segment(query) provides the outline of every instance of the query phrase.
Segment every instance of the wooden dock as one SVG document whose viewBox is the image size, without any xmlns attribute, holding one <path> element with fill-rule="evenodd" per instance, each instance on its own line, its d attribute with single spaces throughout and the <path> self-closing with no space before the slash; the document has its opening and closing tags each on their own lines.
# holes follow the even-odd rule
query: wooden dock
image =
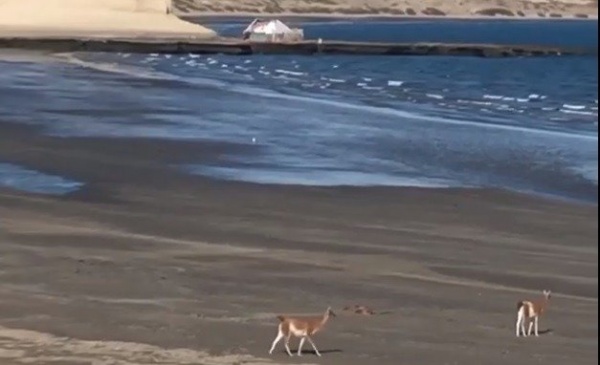
<svg viewBox="0 0 600 365">
<path fill-rule="evenodd" d="M 380 43 L 325 41 L 321 43 L 316 41 L 306 41 L 294 43 L 253 43 L 236 39 L 202 40 L 175 38 L 101 38 L 19 37 L 13 36 L 9 37 L 0 35 L 0 49 L 41 50 L 55 52 L 113 52 L 136 53 L 205 54 L 250 55 L 256 54 L 331 55 L 375 55 L 398 56 L 460 56 L 483 57 L 521 57 L 544 56 L 597 56 L 597 49 L 570 48 L 518 45 L 468 44 L 430 43 Z"/>
</svg>

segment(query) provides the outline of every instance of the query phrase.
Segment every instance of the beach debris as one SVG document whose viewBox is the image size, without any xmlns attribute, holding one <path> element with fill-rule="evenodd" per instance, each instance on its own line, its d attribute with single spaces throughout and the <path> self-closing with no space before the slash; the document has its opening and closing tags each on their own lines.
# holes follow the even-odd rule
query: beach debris
<svg viewBox="0 0 600 365">
<path fill-rule="evenodd" d="M 374 315 L 375 313 L 370 307 L 356 304 L 353 306 L 347 306 L 343 308 L 344 313 L 345 312 L 352 312 L 353 314 L 364 315 Z"/>
</svg>

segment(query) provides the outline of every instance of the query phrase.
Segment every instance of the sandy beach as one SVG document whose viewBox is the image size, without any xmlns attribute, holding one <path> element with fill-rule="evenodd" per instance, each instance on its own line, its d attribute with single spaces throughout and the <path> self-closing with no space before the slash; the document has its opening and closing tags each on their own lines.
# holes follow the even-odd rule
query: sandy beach
<svg viewBox="0 0 600 365">
<path fill-rule="evenodd" d="M 42 1 L 32 0 L 1 0 L 0 5 L 0 34 L 4 36 L 33 36 L 38 37 L 71 36 L 75 35 L 89 37 L 168 37 L 197 38 L 203 39 L 215 37 L 215 33 L 210 29 L 182 20 L 171 14 L 167 14 L 167 7 L 168 3 L 164 0 L 46 0 Z"/>
<path fill-rule="evenodd" d="M 317 188 L 222 182 L 176 173 L 166 165 L 184 162 L 192 156 L 211 162 L 226 153 L 252 150 L 252 145 L 129 139 L 80 138 L 76 139 L 42 136 L 35 129 L 1 122 L 0 159 L 88 183 L 82 191 L 58 198 L 1 189 L 0 197 L 0 362 L 7 365 L 34 364 L 404 364 L 595 364 L 598 356 L 598 207 L 546 200 L 493 190 L 382 188 Z M 276 331 L 275 313 L 321 313 L 330 304 L 339 314 L 315 340 L 324 357 L 288 358 L 280 347 L 271 358 L 266 353 Z M 518 300 L 538 296 L 544 288 L 554 292 L 548 314 L 540 321 L 540 338 L 514 338 L 515 307 Z M 384 314 L 369 317 L 344 314 L 340 308 L 356 304 L 367 305 Z"/>
</svg>

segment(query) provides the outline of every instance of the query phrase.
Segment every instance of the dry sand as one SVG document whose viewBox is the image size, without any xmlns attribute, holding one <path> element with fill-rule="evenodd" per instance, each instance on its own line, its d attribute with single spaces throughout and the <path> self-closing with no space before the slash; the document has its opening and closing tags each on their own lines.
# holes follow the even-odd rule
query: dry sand
<svg viewBox="0 0 600 365">
<path fill-rule="evenodd" d="M 217 2 L 200 0 L 174 0 L 175 9 L 182 14 L 198 16 L 238 15 L 251 16 L 273 14 L 287 16 L 345 16 L 421 17 L 484 18 L 494 14 L 500 17 L 508 17 L 526 19 L 551 17 L 556 18 L 597 18 L 598 8 L 597 0 L 487 0 L 342 0 L 221 0 Z"/>
<path fill-rule="evenodd" d="M 160 37 L 169 36 L 203 38 L 215 37 L 215 33 L 209 29 L 180 19 L 173 15 L 166 15 L 167 2 L 163 0 L 0 0 L 0 35 L 18 35 L 57 36 L 81 35 L 91 37 L 136 37 L 145 36 Z"/>
<path fill-rule="evenodd" d="M 3 365 L 34 364 L 286 364 L 312 363 L 349 365 L 448 364 L 472 365 L 539 364 L 549 365 L 596 364 L 598 353 L 598 207 L 555 202 L 495 191 L 376 188 L 324 188 L 280 187 L 216 181 L 179 174 L 166 165 L 185 162 L 191 157 L 211 162 L 224 153 L 249 153 L 254 146 L 157 140 L 43 137 L 34 130 L 0 122 L 0 160 L 87 182 L 86 190 L 60 199 L 0 189 L 0 361 Z M 276 331 L 275 313 L 320 312 L 330 305 L 337 309 L 358 303 L 389 314 L 366 316 L 339 315 L 315 340 L 324 355 L 320 360 L 308 353 L 301 359 L 287 357 L 281 348 L 270 358 L 266 353 Z M 555 292 L 549 311 L 540 323 L 542 334 L 539 338 L 514 338 L 515 303 L 523 297 L 534 297 L 545 287 Z"/>
</svg>

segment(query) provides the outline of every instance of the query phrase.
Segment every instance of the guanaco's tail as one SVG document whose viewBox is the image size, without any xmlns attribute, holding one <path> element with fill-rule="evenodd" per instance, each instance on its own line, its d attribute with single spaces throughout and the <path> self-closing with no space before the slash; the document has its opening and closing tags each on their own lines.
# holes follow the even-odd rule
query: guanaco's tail
<svg viewBox="0 0 600 365">
<path fill-rule="evenodd" d="M 519 301 L 517 304 L 517 311 L 518 311 L 525 305 L 524 301 Z"/>
<path fill-rule="evenodd" d="M 277 315 L 276 317 L 280 322 L 284 322 L 285 318 L 283 315 Z"/>
</svg>

